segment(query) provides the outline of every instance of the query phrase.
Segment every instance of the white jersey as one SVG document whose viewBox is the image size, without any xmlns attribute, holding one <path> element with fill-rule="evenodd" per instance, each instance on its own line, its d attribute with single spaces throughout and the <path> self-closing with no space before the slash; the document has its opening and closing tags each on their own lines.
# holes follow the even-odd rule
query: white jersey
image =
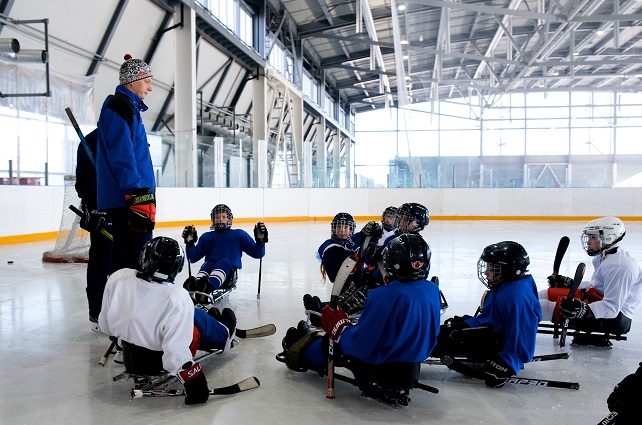
<svg viewBox="0 0 642 425">
<path fill-rule="evenodd" d="M 580 289 L 594 288 L 604 295 L 603 300 L 590 303 L 589 307 L 592 311 L 594 316 L 599 319 L 611 319 L 616 317 L 620 311 L 628 318 L 632 319 L 635 307 L 640 303 L 642 292 L 642 270 L 636 260 L 627 252 L 619 248 L 616 253 L 606 255 L 603 260 L 599 255 L 593 258 L 592 263 L 595 269 L 590 281 L 581 282 Z"/>
<path fill-rule="evenodd" d="M 377 242 L 377 246 L 383 246 L 386 240 L 392 235 L 394 235 L 394 229 L 387 231 L 384 229 L 382 229 L 382 235 L 378 241 Z"/>
<path fill-rule="evenodd" d="M 194 359 L 189 348 L 193 338 L 194 316 L 194 306 L 187 291 L 170 283 L 149 282 L 136 276 L 137 271 L 133 269 L 120 269 L 112 274 L 108 279 L 103 296 L 101 312 L 98 319 L 99 326 L 104 333 L 116 336 L 130 343 L 155 351 L 163 351 L 162 361 L 164 369 L 173 374 L 178 373 L 184 364 Z"/>
</svg>

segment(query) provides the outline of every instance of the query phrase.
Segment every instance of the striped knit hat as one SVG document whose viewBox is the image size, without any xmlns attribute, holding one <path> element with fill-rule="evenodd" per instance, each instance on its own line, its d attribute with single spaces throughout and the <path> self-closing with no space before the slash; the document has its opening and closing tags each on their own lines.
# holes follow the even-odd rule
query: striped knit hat
<svg viewBox="0 0 642 425">
<path fill-rule="evenodd" d="M 153 77 L 150 66 L 140 59 L 133 59 L 129 53 L 124 56 L 125 62 L 121 66 L 119 74 L 119 81 L 120 85 L 126 85 L 144 79 Z"/>
</svg>

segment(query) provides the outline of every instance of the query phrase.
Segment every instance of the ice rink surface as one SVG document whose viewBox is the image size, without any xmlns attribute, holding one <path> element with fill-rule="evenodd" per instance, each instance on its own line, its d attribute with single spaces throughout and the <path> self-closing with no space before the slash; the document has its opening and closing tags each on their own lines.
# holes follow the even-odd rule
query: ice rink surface
<svg viewBox="0 0 642 425">
<path fill-rule="evenodd" d="M 358 388 L 337 381 L 335 400 L 325 399 L 326 380 L 312 372 L 294 373 L 275 360 L 287 328 L 304 318 L 302 296 L 309 292 L 328 300 L 331 286 L 322 283 L 315 251 L 329 235 L 329 223 L 307 222 L 268 224 L 269 239 L 262 265 L 261 298 L 257 300 L 259 261 L 244 255 L 237 290 L 218 305 L 235 309 L 240 329 L 274 322 L 278 333 L 269 337 L 243 340 L 229 352 L 208 359 L 202 364 L 211 388 L 228 385 L 254 374 L 261 381 L 261 387 L 241 394 L 211 397 L 206 405 L 184 406 L 182 398 L 131 399 L 132 381 L 111 381 L 123 368 L 110 360 L 104 368 L 97 364 L 109 344 L 107 336 L 90 331 L 85 290 L 85 264 L 43 264 L 42 253 L 53 248 L 54 241 L 0 246 L 0 422 L 4 424 L 219 424 L 350 424 L 431 423 L 464 425 L 483 424 L 596 424 L 607 415 L 606 397 L 625 375 L 635 371 L 642 360 L 642 311 L 638 311 L 627 341 L 614 341 L 612 348 L 574 347 L 568 343 L 563 349 L 550 335 L 538 334 L 536 354 L 569 353 L 570 359 L 527 364 L 517 376 L 579 382 L 579 391 L 508 384 L 499 389 L 487 388 L 483 382 L 465 378 L 443 366 L 423 365 L 419 381 L 439 389 L 439 395 L 412 389 L 409 407 L 392 408 L 361 397 Z M 437 275 L 450 307 L 442 314 L 442 321 L 455 315 L 473 314 L 485 289 L 476 276 L 476 261 L 486 245 L 508 239 L 522 243 L 531 257 L 530 270 L 540 289 L 547 288 L 546 277 L 550 274 L 559 237 L 568 235 L 572 240 L 560 272 L 571 277 L 579 261 L 587 262 L 587 279 L 592 273 L 591 261 L 579 244 L 584 221 L 432 221 L 422 234 L 432 247 L 431 275 Z M 625 222 L 627 233 L 622 246 L 642 262 L 642 222 Z M 180 239 L 181 228 L 159 228 L 154 234 Z M 189 273 L 186 266 L 175 281 L 181 285 Z M 234 225 L 251 232 L 251 224 Z M 209 229 L 198 226 L 199 235 Z M 199 263 L 191 266 L 194 274 L 198 269 Z"/>
</svg>

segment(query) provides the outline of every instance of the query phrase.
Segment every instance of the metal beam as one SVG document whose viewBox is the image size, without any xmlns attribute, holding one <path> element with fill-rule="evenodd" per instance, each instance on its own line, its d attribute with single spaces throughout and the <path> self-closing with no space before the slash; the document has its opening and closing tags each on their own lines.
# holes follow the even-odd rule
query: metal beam
<svg viewBox="0 0 642 425">
<path fill-rule="evenodd" d="M 96 54 L 92 60 L 87 72 L 86 76 L 94 75 L 97 71 L 101 63 L 101 59 L 104 55 L 118 25 L 124 13 L 128 0 L 119 0 L 114 12 L 106 29 L 96 52 Z"/>
</svg>

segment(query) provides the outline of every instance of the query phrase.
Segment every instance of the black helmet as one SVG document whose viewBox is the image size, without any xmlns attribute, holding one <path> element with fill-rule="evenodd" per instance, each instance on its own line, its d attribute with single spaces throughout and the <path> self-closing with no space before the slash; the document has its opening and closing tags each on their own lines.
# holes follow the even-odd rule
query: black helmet
<svg viewBox="0 0 642 425">
<path fill-rule="evenodd" d="M 420 235 L 409 233 L 396 237 L 389 242 L 383 252 L 383 265 L 386 272 L 391 278 L 399 280 L 403 282 L 426 278 L 430 270 L 431 250 L 429 245 Z"/>
<path fill-rule="evenodd" d="M 347 239 L 339 238 L 336 232 L 337 227 L 342 226 L 349 226 L 350 230 L 350 234 L 348 237 L 353 235 L 356 227 L 356 223 L 354 219 L 349 213 L 342 212 L 335 215 L 331 223 L 331 239 L 339 242 L 343 242 Z"/>
<path fill-rule="evenodd" d="M 529 257 L 522 245 L 512 241 L 505 241 L 487 246 L 483 251 L 478 261 L 478 277 L 482 283 L 490 289 L 497 287 L 502 283 L 523 279 L 527 274 L 527 268 L 530 262 Z M 489 282 L 488 278 L 485 273 L 488 264 L 492 264 L 493 281 Z"/>
<path fill-rule="evenodd" d="M 184 253 L 178 242 L 173 239 L 166 237 L 155 237 L 144 245 L 139 257 L 139 264 L 141 277 L 151 281 L 162 282 L 172 282 L 177 274 L 182 270 L 184 261 Z"/>
<path fill-rule="evenodd" d="M 398 209 L 399 225 L 400 227 L 403 220 L 406 226 L 414 223 L 415 227 L 411 230 L 405 229 L 399 229 L 399 233 L 417 233 L 423 230 L 429 222 L 429 210 L 424 206 L 417 203 L 405 203 Z"/>
<path fill-rule="evenodd" d="M 389 206 L 383 211 L 382 215 L 382 219 L 381 221 L 383 229 L 388 232 L 394 229 L 398 226 L 398 209 L 393 206 Z"/>
<path fill-rule="evenodd" d="M 233 215 L 231 209 L 227 205 L 223 204 L 217 204 L 212 210 L 210 215 L 212 223 L 211 229 L 222 231 L 231 228 L 232 224 Z M 220 213 L 225 213 L 227 216 L 227 220 L 223 221 L 216 221 Z"/>
</svg>

